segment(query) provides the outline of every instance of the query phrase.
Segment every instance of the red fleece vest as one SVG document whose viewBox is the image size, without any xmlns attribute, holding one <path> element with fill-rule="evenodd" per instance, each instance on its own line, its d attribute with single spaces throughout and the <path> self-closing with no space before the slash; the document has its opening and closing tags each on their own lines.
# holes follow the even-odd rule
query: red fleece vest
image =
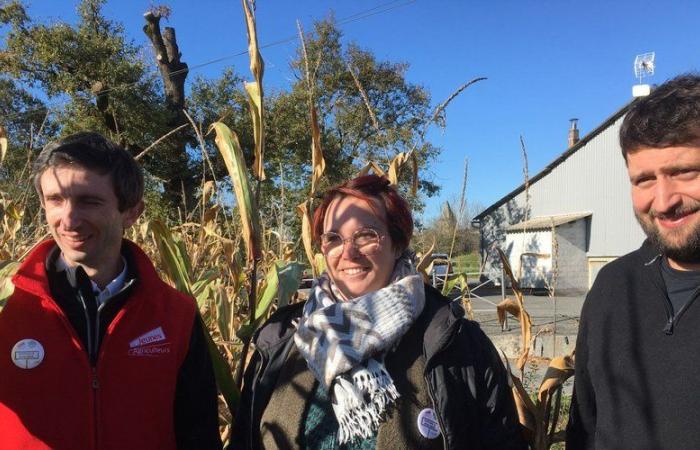
<svg viewBox="0 0 700 450">
<path fill-rule="evenodd" d="M 0 449 L 117 450 L 155 450 L 176 448 L 174 429 L 174 401 L 178 372 L 187 352 L 196 308 L 194 301 L 162 282 L 145 254 L 134 243 L 127 243 L 136 262 L 137 284 L 132 287 L 131 295 L 108 328 L 102 342 L 96 367 L 91 367 L 85 350 L 67 318 L 51 298 L 45 268 L 46 257 L 55 244 L 48 241 L 39 245 L 22 265 L 14 279 L 15 291 L 0 315 Z M 44 360 L 34 368 L 20 368 L 13 361 L 12 348 L 22 339 L 35 339 L 44 349 Z"/>
</svg>

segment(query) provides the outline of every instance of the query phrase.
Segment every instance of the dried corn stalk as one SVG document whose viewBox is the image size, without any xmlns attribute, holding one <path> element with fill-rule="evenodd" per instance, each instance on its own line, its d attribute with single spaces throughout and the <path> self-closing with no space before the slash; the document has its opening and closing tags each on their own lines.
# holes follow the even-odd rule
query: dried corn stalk
<svg viewBox="0 0 700 450">
<path fill-rule="evenodd" d="M 253 126 L 255 145 L 255 157 L 253 167 L 253 174 L 259 180 L 265 180 L 265 176 L 263 164 L 264 146 L 264 121 L 263 94 L 262 80 L 264 72 L 264 63 L 261 55 L 259 51 L 256 28 L 255 13 L 255 4 L 249 0 L 242 0 L 243 9 L 245 14 L 248 39 L 248 51 L 250 59 L 250 69 L 256 81 L 248 83 L 243 83 L 248 96 Z"/>
<path fill-rule="evenodd" d="M 242 226 L 242 233 L 246 249 L 247 259 L 249 264 L 261 258 L 260 238 L 259 213 L 251 187 L 244 158 L 237 135 L 221 122 L 215 122 L 211 127 L 216 133 L 215 141 L 224 161 L 233 185 Z"/>
</svg>

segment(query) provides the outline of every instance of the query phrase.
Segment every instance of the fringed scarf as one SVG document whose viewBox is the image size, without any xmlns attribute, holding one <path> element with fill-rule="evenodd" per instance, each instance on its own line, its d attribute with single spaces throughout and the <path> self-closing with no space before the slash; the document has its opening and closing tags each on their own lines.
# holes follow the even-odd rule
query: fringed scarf
<svg viewBox="0 0 700 450">
<path fill-rule="evenodd" d="M 338 443 L 343 444 L 358 438 L 369 438 L 376 432 L 386 410 L 399 396 L 392 379 L 384 365 L 383 359 L 387 351 L 396 345 L 421 313 L 425 303 L 423 279 L 416 271 L 408 258 L 402 257 L 397 261 L 389 286 L 348 301 L 342 301 L 330 277 L 325 273 L 318 278 L 312 287 L 312 292 L 304 307 L 303 316 L 294 337 L 296 345 L 315 377 L 331 395 L 334 412 L 339 424 Z"/>
</svg>

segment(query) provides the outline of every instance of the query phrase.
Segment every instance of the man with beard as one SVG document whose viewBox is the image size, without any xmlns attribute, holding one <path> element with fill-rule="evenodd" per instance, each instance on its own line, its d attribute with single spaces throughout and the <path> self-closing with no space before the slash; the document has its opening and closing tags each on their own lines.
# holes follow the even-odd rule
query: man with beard
<svg viewBox="0 0 700 450">
<path fill-rule="evenodd" d="M 683 449 L 700 448 L 700 430 L 696 418 L 700 408 L 700 395 L 696 386 L 700 365 L 696 357 L 700 351 L 700 232 L 700 75 L 683 75 L 669 81 L 654 90 L 651 95 L 634 103 L 624 119 L 620 132 L 620 141 L 629 174 L 634 211 L 648 238 L 639 249 L 605 266 L 600 272 L 583 306 L 576 350 L 576 377 L 567 434 L 567 449 Z"/>
</svg>

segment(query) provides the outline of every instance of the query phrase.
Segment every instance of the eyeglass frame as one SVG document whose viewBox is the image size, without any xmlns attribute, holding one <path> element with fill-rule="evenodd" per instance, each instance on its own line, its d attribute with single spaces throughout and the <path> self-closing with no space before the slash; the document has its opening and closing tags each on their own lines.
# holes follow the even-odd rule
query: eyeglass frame
<svg viewBox="0 0 700 450">
<path fill-rule="evenodd" d="M 322 234 L 319 238 L 319 246 L 321 247 L 321 251 L 324 256 L 328 258 L 337 258 L 341 256 L 345 249 L 346 243 L 350 242 L 355 251 L 364 256 L 369 256 L 378 252 L 384 239 L 386 238 L 387 234 L 370 227 L 364 227 L 354 231 L 349 238 L 344 238 L 338 233 L 331 231 Z M 354 242 L 354 240 L 357 234 L 368 230 L 377 234 L 377 250 L 370 253 L 363 253 Z M 322 242 L 324 237 L 328 235 L 334 235 L 339 237 L 342 243 L 340 247 L 341 249 L 340 253 L 335 256 L 330 256 L 323 248 Z"/>
</svg>

